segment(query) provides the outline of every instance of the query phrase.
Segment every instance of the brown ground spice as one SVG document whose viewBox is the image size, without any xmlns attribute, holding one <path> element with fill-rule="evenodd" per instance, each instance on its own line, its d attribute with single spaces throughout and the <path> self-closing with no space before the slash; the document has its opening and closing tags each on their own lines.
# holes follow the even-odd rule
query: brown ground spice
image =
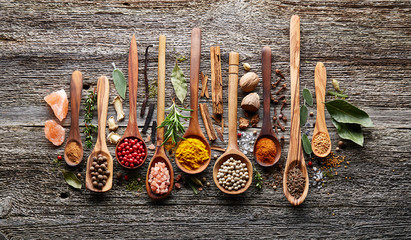
<svg viewBox="0 0 411 240">
<path fill-rule="evenodd" d="M 81 149 L 78 143 L 72 141 L 68 143 L 66 149 L 66 155 L 71 162 L 78 163 L 81 159 L 80 160 L 81 154 Z"/>
</svg>

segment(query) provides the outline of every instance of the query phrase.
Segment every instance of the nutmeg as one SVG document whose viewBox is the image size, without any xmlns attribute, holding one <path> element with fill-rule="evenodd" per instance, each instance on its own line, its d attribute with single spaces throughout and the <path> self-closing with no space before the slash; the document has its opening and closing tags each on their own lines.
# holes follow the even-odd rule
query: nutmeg
<svg viewBox="0 0 411 240">
<path fill-rule="evenodd" d="M 241 108 L 242 108 L 246 111 L 253 112 L 257 112 L 260 107 L 260 98 L 258 94 L 254 92 L 253 92 L 244 97 L 241 103 Z"/>
<path fill-rule="evenodd" d="M 239 84 L 241 88 L 244 92 L 250 92 L 254 90 L 258 84 L 259 80 L 259 78 L 257 74 L 253 72 L 249 72 L 247 73 L 241 77 Z"/>
</svg>

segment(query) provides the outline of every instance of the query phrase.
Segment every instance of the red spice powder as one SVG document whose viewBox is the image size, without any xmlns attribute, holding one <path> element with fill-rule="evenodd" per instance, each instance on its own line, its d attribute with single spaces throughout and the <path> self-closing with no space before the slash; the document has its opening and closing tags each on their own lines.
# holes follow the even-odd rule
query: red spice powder
<svg viewBox="0 0 411 240">
<path fill-rule="evenodd" d="M 266 164 L 271 164 L 275 162 L 276 154 L 276 148 L 275 144 L 271 139 L 267 138 L 262 138 L 257 142 L 256 147 L 256 158 L 260 161 Z"/>
</svg>

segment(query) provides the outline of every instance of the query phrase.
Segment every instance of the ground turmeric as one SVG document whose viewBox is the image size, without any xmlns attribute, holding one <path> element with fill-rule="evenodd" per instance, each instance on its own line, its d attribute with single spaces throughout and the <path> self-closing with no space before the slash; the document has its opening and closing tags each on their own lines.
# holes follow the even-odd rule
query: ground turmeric
<svg viewBox="0 0 411 240">
<path fill-rule="evenodd" d="M 209 154 L 204 143 L 198 139 L 194 138 L 188 138 L 186 139 L 181 141 L 176 151 L 176 158 L 182 166 L 189 170 L 193 170 L 197 169 L 203 165 L 209 158 Z"/>
</svg>

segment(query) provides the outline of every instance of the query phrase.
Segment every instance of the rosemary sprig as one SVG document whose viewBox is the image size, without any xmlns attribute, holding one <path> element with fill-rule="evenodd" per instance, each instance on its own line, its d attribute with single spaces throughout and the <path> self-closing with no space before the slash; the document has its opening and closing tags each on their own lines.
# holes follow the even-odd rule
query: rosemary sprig
<svg viewBox="0 0 411 240">
<path fill-rule="evenodd" d="M 97 95 L 94 88 L 94 90 L 90 90 L 87 98 L 85 104 L 84 102 L 85 110 L 85 115 L 84 119 L 85 127 L 84 132 L 86 136 L 85 141 L 85 145 L 87 149 L 91 148 L 93 144 L 92 142 L 93 138 L 93 133 L 97 133 L 97 126 L 96 126 L 91 123 L 93 118 L 93 112 L 96 108 L 95 107 L 97 100 Z"/>
<path fill-rule="evenodd" d="M 260 172 L 259 173 L 253 164 L 254 172 L 254 179 L 256 182 L 255 186 L 259 189 L 262 189 L 263 185 L 263 180 L 261 175 Z"/>
<path fill-rule="evenodd" d="M 165 137 L 163 144 L 167 142 L 167 140 L 171 137 L 173 143 L 175 144 L 177 143 L 179 138 L 182 138 L 182 134 L 186 131 L 185 130 L 181 121 L 183 119 L 188 119 L 192 117 L 190 116 L 186 116 L 182 115 L 180 111 L 194 111 L 191 109 L 185 109 L 177 106 L 173 100 L 173 104 L 167 109 L 165 110 L 170 111 L 166 118 L 165 119 L 158 128 L 164 127 L 166 128 Z"/>
</svg>

